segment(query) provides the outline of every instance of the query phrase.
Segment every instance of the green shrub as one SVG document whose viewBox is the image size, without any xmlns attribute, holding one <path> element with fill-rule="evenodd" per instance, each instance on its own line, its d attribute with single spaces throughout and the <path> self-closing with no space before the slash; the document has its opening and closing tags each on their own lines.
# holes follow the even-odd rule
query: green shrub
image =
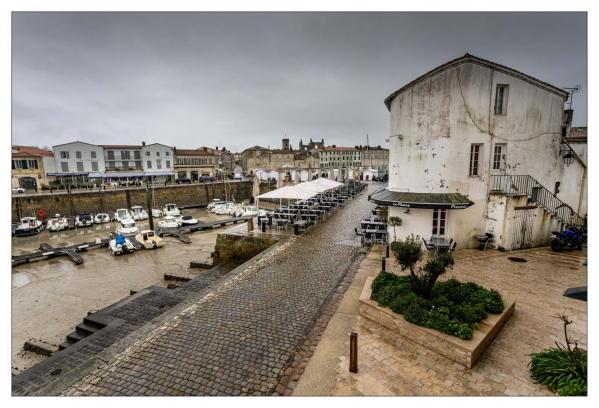
<svg viewBox="0 0 599 408">
<path fill-rule="evenodd" d="M 530 365 L 530 370 L 533 377 L 536 381 L 548 387 L 551 391 L 560 395 L 586 395 L 587 391 L 587 354 L 586 350 L 576 348 L 570 351 L 557 343 L 557 347 L 548 349 L 537 353 L 533 353 Z"/>
<path fill-rule="evenodd" d="M 386 272 L 382 272 L 373 280 L 371 299 L 377 302 L 384 307 L 388 307 L 395 313 L 403 314 L 406 321 L 418 325 L 435 329 L 440 331 L 466 340 L 471 339 L 478 323 L 490 313 L 499 313 L 503 311 L 503 302 L 498 292 L 487 290 L 473 283 L 462 283 L 454 279 L 437 283 L 432 287 L 430 299 L 423 297 L 414 290 L 412 276 L 399 276 Z M 441 265 L 446 263 L 446 260 L 437 260 Z M 439 266 L 432 266 L 433 270 Z"/>
<path fill-rule="evenodd" d="M 537 382 L 546 386 L 553 392 L 561 396 L 587 396 L 587 351 L 578 347 L 577 341 L 571 339 L 568 335 L 567 326 L 573 322 L 563 313 L 559 318 L 563 321 L 564 327 L 565 346 L 557 342 L 556 347 L 547 349 L 537 353 L 532 353 L 529 368 L 532 376 Z"/>
</svg>

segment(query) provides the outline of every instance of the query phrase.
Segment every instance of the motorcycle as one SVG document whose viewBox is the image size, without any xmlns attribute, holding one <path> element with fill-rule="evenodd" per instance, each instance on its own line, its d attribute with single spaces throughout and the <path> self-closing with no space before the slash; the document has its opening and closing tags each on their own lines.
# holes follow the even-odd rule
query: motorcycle
<svg viewBox="0 0 599 408">
<path fill-rule="evenodd" d="M 571 250 L 575 249 L 580 250 L 582 249 L 582 245 L 584 241 L 584 235 L 583 231 L 578 228 L 574 227 L 568 227 L 564 232 L 554 231 L 552 233 L 553 237 L 551 243 L 551 249 L 556 252 L 560 252 L 563 250 Z"/>
</svg>

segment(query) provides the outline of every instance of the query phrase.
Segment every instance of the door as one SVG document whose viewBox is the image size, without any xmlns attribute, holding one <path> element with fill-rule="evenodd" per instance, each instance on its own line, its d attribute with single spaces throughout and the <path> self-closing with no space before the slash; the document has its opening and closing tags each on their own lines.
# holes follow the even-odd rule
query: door
<svg viewBox="0 0 599 408">
<path fill-rule="evenodd" d="M 33 177 L 23 177 L 19 178 L 19 183 L 20 187 L 28 191 L 37 191 L 37 180 Z"/>
<path fill-rule="evenodd" d="M 500 143 L 494 145 L 492 168 L 494 174 L 501 174 L 505 173 L 506 167 L 506 152 L 507 148 L 506 144 L 498 144 Z"/>
<path fill-rule="evenodd" d="M 530 248 L 532 245 L 532 232 L 535 216 L 536 218 L 535 210 L 536 206 L 532 208 L 528 207 L 515 207 L 511 231 L 511 243 L 512 241 L 511 249 L 514 250 Z"/>
</svg>

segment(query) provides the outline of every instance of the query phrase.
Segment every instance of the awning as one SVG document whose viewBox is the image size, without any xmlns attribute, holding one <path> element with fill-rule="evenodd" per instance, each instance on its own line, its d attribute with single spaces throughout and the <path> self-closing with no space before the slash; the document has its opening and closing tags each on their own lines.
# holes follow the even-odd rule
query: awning
<svg viewBox="0 0 599 408">
<path fill-rule="evenodd" d="M 459 193 L 427 193 L 405 192 L 395 192 L 384 189 L 374 193 L 369 196 L 369 200 L 383 206 L 389 206 L 411 208 L 440 209 L 465 209 L 475 204 L 465 196 Z"/>
</svg>

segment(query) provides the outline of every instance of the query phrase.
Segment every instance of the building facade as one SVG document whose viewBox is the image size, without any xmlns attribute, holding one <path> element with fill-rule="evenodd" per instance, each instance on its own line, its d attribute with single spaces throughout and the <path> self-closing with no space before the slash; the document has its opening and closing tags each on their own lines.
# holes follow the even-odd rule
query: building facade
<svg viewBox="0 0 599 408">
<path fill-rule="evenodd" d="M 55 181 L 59 184 L 64 185 L 72 185 L 76 186 L 89 184 L 91 179 L 101 179 L 106 169 L 104 157 L 104 150 L 102 146 L 90 144 L 84 142 L 77 141 L 53 146 L 53 150 L 55 163 L 55 173 L 48 172 L 48 176 L 54 177 Z"/>
<path fill-rule="evenodd" d="M 205 147 L 203 147 L 196 149 L 175 149 L 175 167 L 176 179 L 188 178 L 193 182 L 197 182 L 201 176 L 206 176 L 217 177 L 219 169 L 220 153 L 219 151 Z"/>
<path fill-rule="evenodd" d="M 271 168 L 270 153 L 270 149 L 259 146 L 254 146 L 244 150 L 241 154 L 241 164 L 243 171 L 247 174 L 254 174 L 256 170 L 265 170 Z"/>
<path fill-rule="evenodd" d="M 13 145 L 11 151 L 12 160 L 11 183 L 13 188 L 19 187 L 29 191 L 38 191 L 39 189 L 49 187 L 49 180 L 47 173 L 54 173 L 54 158 L 52 152 L 32 146 L 21 146 Z"/>
<path fill-rule="evenodd" d="M 361 169 L 362 173 L 369 172 L 376 175 L 379 178 L 383 177 L 388 174 L 389 154 L 389 150 L 378 146 L 374 147 L 370 146 L 359 146 L 358 148 L 361 153 Z M 365 175 L 364 179 L 367 179 Z M 367 178 L 371 180 L 371 177 Z"/>
<path fill-rule="evenodd" d="M 174 176 L 174 148 L 163 144 L 157 143 L 148 144 L 142 142 L 141 150 L 143 177 L 157 183 L 170 182 Z"/>
<path fill-rule="evenodd" d="M 581 225 L 584 218 L 573 209 L 580 209 L 580 188 L 571 185 L 580 163 L 564 164 L 571 150 L 562 140 L 563 106 L 568 94 L 563 90 L 510 68 L 466 54 L 421 76 L 387 97 L 385 103 L 390 113 L 391 127 L 389 161 L 389 187 L 371 195 L 371 201 L 389 206 L 389 215 L 402 218 L 402 225 L 396 228 L 398 239 L 414 234 L 426 238 L 453 239 L 461 249 L 477 245 L 476 236 L 487 233 L 493 234 L 495 246 L 509 250 L 547 244 L 551 231 L 569 224 Z"/>
</svg>

